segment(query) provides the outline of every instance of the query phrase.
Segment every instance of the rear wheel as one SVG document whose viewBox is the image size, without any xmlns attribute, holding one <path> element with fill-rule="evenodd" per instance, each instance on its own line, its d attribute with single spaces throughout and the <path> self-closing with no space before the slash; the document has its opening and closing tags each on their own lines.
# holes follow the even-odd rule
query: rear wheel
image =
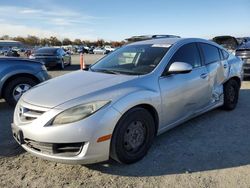
<svg viewBox="0 0 250 188">
<path fill-rule="evenodd" d="M 4 90 L 3 97 L 4 95 L 4 98 L 9 105 L 14 106 L 22 95 L 24 93 L 32 87 L 37 84 L 32 78 L 22 77 L 21 77 L 13 80 L 8 83 L 7 84 Z"/>
<path fill-rule="evenodd" d="M 224 84 L 224 100 L 223 109 L 228 110 L 233 110 L 236 106 L 238 102 L 239 91 L 240 87 L 237 81 L 232 79 L 233 80 L 230 80 Z"/>
<path fill-rule="evenodd" d="M 121 163 L 130 164 L 138 161 L 143 158 L 146 154 L 152 143 L 155 133 L 155 127 L 153 118 L 151 114 L 146 110 L 142 108 L 133 108 L 123 115 L 122 119 L 118 123 L 114 131 L 111 142 L 111 152 L 110 154 L 113 159 Z"/>
</svg>

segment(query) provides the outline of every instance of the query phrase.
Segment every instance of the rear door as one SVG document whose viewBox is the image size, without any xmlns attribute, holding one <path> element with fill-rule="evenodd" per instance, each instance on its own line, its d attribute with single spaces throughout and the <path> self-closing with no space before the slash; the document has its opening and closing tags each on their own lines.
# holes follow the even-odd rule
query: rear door
<svg viewBox="0 0 250 188">
<path fill-rule="evenodd" d="M 199 43 L 199 47 L 200 46 L 203 53 L 203 59 L 206 66 L 208 72 L 209 78 L 210 91 L 209 92 L 211 101 L 210 102 L 210 103 L 214 103 L 219 100 L 221 96 L 223 93 L 223 83 L 224 81 L 227 77 L 229 70 L 229 66 L 227 60 L 226 60 L 223 55 L 223 58 L 220 49 L 210 44 L 204 43 Z"/>
<path fill-rule="evenodd" d="M 206 67 L 202 63 L 200 53 L 196 43 L 189 43 L 179 48 L 173 56 L 168 64 L 168 68 L 173 62 L 185 62 L 190 64 L 193 66 L 193 70 L 189 73 L 183 74 L 175 74 L 164 76 L 159 79 L 159 83 L 161 92 L 162 100 L 162 111 L 164 115 L 164 125 L 169 125 L 179 121 L 206 107 L 209 103 L 209 93 L 208 95 L 209 87 L 208 76 Z"/>
</svg>

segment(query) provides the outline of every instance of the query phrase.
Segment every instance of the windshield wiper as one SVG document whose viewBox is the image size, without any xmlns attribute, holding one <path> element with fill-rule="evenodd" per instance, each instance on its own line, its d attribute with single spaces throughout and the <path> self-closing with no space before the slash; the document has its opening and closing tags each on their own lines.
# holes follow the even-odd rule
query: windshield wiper
<svg viewBox="0 0 250 188">
<path fill-rule="evenodd" d="M 107 69 L 91 69 L 91 71 L 95 72 L 99 72 L 111 74 L 121 74 L 119 73 L 121 72 Z"/>
</svg>

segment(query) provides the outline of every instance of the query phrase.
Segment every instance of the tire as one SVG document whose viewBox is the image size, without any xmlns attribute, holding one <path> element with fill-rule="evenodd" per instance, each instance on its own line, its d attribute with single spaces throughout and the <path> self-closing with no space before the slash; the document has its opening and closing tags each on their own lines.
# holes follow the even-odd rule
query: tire
<svg viewBox="0 0 250 188">
<path fill-rule="evenodd" d="M 236 106 L 238 102 L 239 92 L 240 87 L 237 81 L 232 79 L 230 80 L 224 84 L 223 91 L 224 89 L 224 103 L 222 107 L 224 110 L 228 110 L 229 111 L 235 109 Z"/>
<path fill-rule="evenodd" d="M 16 79 L 12 80 L 8 83 L 7 84 L 4 89 L 3 97 L 9 105 L 14 106 L 15 106 L 18 100 L 24 92 L 25 92 L 32 87 L 38 83 L 31 78 L 24 77 L 20 77 L 18 78 L 14 78 Z M 20 92 L 19 93 L 18 87 L 19 89 L 21 88 L 24 90 Z M 20 97 L 18 98 L 17 98 L 18 96 Z M 25 88 L 28 87 L 30 88 Z M 20 96 L 18 95 L 20 94 Z"/>
<path fill-rule="evenodd" d="M 111 146 L 110 157 L 120 163 L 129 164 L 136 162 L 143 158 L 146 154 L 150 147 L 153 141 L 155 134 L 155 127 L 154 120 L 151 114 L 146 110 L 142 108 L 133 108 L 124 114 L 117 124 L 112 137 L 111 142 Z"/>
</svg>

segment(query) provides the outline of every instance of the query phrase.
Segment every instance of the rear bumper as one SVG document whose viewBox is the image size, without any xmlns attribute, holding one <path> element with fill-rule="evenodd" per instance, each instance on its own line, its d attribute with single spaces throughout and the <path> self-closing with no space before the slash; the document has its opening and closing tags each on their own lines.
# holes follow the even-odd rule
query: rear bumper
<svg viewBox="0 0 250 188">
<path fill-rule="evenodd" d="M 43 59 L 36 58 L 35 60 L 39 61 L 43 63 L 45 63 L 43 64 L 47 67 L 52 67 L 56 66 L 61 63 L 60 59 L 55 58 Z"/>
</svg>

